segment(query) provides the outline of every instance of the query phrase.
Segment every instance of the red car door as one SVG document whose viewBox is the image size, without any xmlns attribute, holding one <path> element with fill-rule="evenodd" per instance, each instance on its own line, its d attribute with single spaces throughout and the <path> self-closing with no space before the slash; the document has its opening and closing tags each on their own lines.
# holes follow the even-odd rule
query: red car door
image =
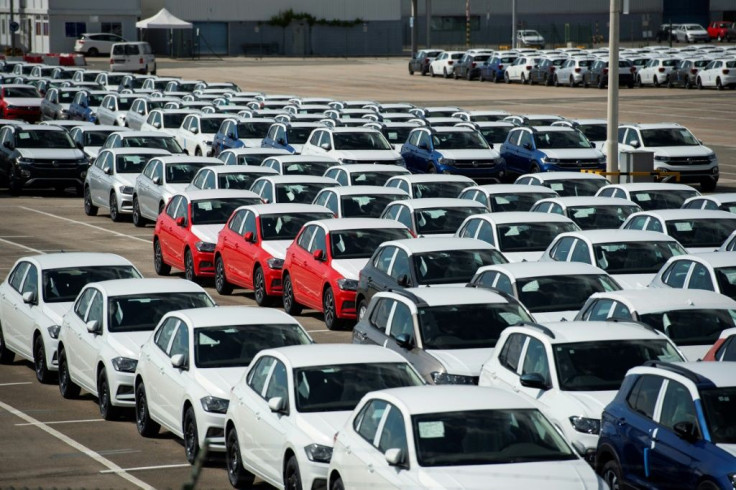
<svg viewBox="0 0 736 490">
<path fill-rule="evenodd" d="M 242 286 L 242 280 L 237 273 L 239 265 L 240 255 L 238 252 L 240 244 L 243 240 L 241 232 L 246 211 L 241 209 L 234 212 L 226 225 L 218 235 L 218 242 L 216 250 L 223 263 L 225 274 L 229 282 Z"/>
<path fill-rule="evenodd" d="M 185 199 L 181 196 L 175 196 L 168 204 L 163 212 L 159 215 L 156 226 L 157 230 L 157 234 L 164 261 L 168 264 L 172 265 L 176 264 L 175 259 L 174 244 L 175 246 L 174 230 L 177 226 L 176 221 L 177 209 Z"/>
<path fill-rule="evenodd" d="M 314 260 L 309 251 L 313 236 L 317 228 L 317 225 L 309 225 L 303 229 L 295 241 L 287 250 L 287 258 L 285 262 L 285 268 L 287 268 L 290 275 L 294 296 L 297 302 L 306 305 L 308 296 L 306 281 L 307 274 L 305 270 L 309 261 Z"/>
<path fill-rule="evenodd" d="M 303 279 L 304 283 L 303 292 L 305 296 L 304 304 L 316 309 L 322 311 L 322 286 L 330 270 L 328 253 L 327 248 L 327 235 L 324 228 L 317 226 L 309 248 L 309 254 L 306 259 L 303 272 Z M 315 253 L 320 253 L 320 258 L 315 257 Z"/>
<path fill-rule="evenodd" d="M 255 260 L 259 252 L 260 240 L 258 232 L 258 221 L 254 212 L 248 211 L 245 216 L 244 224 L 242 232 L 242 239 L 239 247 L 238 256 L 238 269 L 237 273 L 247 288 L 253 289 L 253 273 Z"/>
</svg>

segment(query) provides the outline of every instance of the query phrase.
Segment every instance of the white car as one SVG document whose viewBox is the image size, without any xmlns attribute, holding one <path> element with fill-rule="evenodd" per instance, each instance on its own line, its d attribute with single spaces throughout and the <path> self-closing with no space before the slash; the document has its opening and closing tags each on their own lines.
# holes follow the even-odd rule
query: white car
<svg viewBox="0 0 736 490">
<path fill-rule="evenodd" d="M 544 37 L 536 30 L 528 29 L 522 29 L 517 31 L 516 44 L 519 47 L 527 48 L 528 47 L 536 48 L 540 49 L 544 49 L 545 41 Z"/>
<path fill-rule="evenodd" d="M 139 96 L 132 94 L 111 94 L 104 97 L 97 111 L 97 121 L 101 125 L 126 126 L 126 115 L 133 102 Z"/>
<path fill-rule="evenodd" d="M 697 196 L 689 198 L 682 204 L 681 209 L 688 209 L 721 210 L 736 213 L 736 192 L 729 193 L 724 193 L 710 194 L 703 196 Z"/>
<path fill-rule="evenodd" d="M 505 69 L 504 74 L 504 79 L 505 83 L 510 83 L 518 80 L 522 84 L 526 84 L 529 79 L 531 69 L 541 61 L 541 57 L 533 55 L 521 55 L 514 62 Z"/>
<path fill-rule="evenodd" d="M 582 132 L 589 141 L 594 144 L 596 149 L 601 150 L 604 148 L 607 137 L 607 121 L 604 119 L 569 119 L 567 120 L 554 122 L 551 126 L 565 126 L 577 129 Z"/>
<path fill-rule="evenodd" d="M 520 396 L 497 389 L 460 386 L 414 387 L 378 391 L 365 396 L 341 429 L 336 433 L 327 489 L 377 488 L 388 489 L 523 489 L 542 488 L 552 490 L 586 489 L 601 490 L 608 488 L 587 463 L 577 456 L 569 444 L 535 406 Z"/>
<path fill-rule="evenodd" d="M 620 227 L 632 213 L 640 212 L 641 208 L 634 202 L 618 198 L 590 196 L 568 196 L 541 199 L 532 207 L 531 212 L 537 212 L 555 214 L 566 216 L 576 223 L 582 229 L 615 229 Z"/>
<path fill-rule="evenodd" d="M 353 186 L 338 186 L 322 189 L 314 199 L 313 204 L 323 206 L 331 210 L 337 218 L 350 217 L 365 217 L 378 218 L 388 203 L 395 201 L 408 199 L 406 193 L 397 189 L 380 186 L 355 185 Z"/>
<path fill-rule="evenodd" d="M 255 476 L 279 488 L 325 488 L 335 435 L 364 395 L 375 390 L 424 385 L 417 372 L 397 353 L 376 346 L 336 345 L 312 345 L 268 349 L 260 352 L 241 381 L 235 384 L 226 418 L 227 464 L 229 481 L 236 489 L 251 485 Z"/>
<path fill-rule="evenodd" d="M 665 263 L 649 285 L 653 288 L 673 288 L 696 289 L 715 291 L 736 300 L 736 253 L 722 250 L 720 251 L 695 254 L 681 255 L 672 258 Z"/>
<path fill-rule="evenodd" d="M 193 112 L 191 109 L 153 109 L 148 115 L 144 122 L 140 125 L 140 130 L 148 132 L 161 131 L 175 138 L 175 136 L 185 117 Z M 130 124 L 133 124 L 135 117 L 127 116 Z"/>
<path fill-rule="evenodd" d="M 123 408 L 134 407 L 134 374 L 142 346 L 164 314 L 172 310 L 214 306 L 214 302 L 204 289 L 193 282 L 179 279 L 120 279 L 91 283 L 82 289 L 72 307 L 62 318 L 58 344 L 59 374 L 59 387 L 62 396 L 67 399 L 76 398 L 82 389 L 98 398 L 101 416 L 107 420 L 117 418 Z"/>
<path fill-rule="evenodd" d="M 502 291 L 515 297 L 533 314 L 536 321 L 542 323 L 549 321 L 563 321 L 573 319 L 590 295 L 596 292 L 620 290 L 620 286 L 603 270 L 588 264 L 573 262 L 519 262 L 514 263 L 485 266 L 478 269 L 467 286 L 492 288 Z"/>
<path fill-rule="evenodd" d="M 616 229 L 618 230 L 591 230 L 565 233 L 558 235 L 541 257 L 539 261 L 555 261 L 582 262 L 594 265 L 606 271 L 623 287 L 629 289 L 641 289 L 646 288 L 654 276 L 671 256 L 687 254 L 685 249 L 673 238 L 660 232 Z"/>
<path fill-rule="evenodd" d="M 495 247 L 504 254 L 510 262 L 537 261 L 557 235 L 566 232 L 577 231 L 581 229 L 570 218 L 560 215 L 546 215 L 525 211 L 477 214 L 467 217 L 458 228 L 454 236 L 474 238 L 484 241 Z"/>
<path fill-rule="evenodd" d="M 116 148 L 103 150 L 88 169 L 84 184 L 84 210 L 86 215 L 95 217 L 100 207 L 108 209 L 111 221 L 121 221 L 124 215 L 132 214 L 133 208 L 133 196 L 135 181 L 149 160 L 154 157 L 170 156 L 169 152 L 165 150 L 146 148 Z"/>
<path fill-rule="evenodd" d="M 308 204 L 312 203 L 318 192 L 324 188 L 338 185 L 334 180 L 324 177 L 301 175 L 275 175 L 261 177 L 254 181 L 250 189 L 261 197 L 265 203 L 299 203 Z"/>
<path fill-rule="evenodd" d="M 548 187 L 562 196 L 576 196 L 595 195 L 600 188 L 610 183 L 604 176 L 590 173 L 574 172 L 551 172 L 531 174 L 525 174 L 518 177 L 514 183 L 521 185 L 536 185 Z"/>
<path fill-rule="evenodd" d="M 411 173 L 403 167 L 395 165 L 367 164 L 353 164 L 351 165 L 338 165 L 330 167 L 324 172 L 323 176 L 334 179 L 340 186 L 361 185 L 385 185 L 390 178 L 397 175 L 407 175 Z"/>
<path fill-rule="evenodd" d="M 84 125 L 74 127 L 69 130 L 69 134 L 76 146 L 82 150 L 90 163 L 94 162 L 108 136 L 114 132 L 127 131 L 127 128 L 115 126 Z"/>
<path fill-rule="evenodd" d="M 185 153 L 174 137 L 164 132 L 158 131 L 138 131 L 126 130 L 110 134 L 101 148 L 116 148 L 120 147 L 145 148 L 157 148 L 164 149 L 173 154 L 185 155 Z"/>
<path fill-rule="evenodd" d="M 279 175 L 303 175 L 322 176 L 331 167 L 340 163 L 332 158 L 312 155 L 307 156 L 303 155 L 286 155 L 282 156 L 278 155 L 265 158 L 261 164 L 261 166 L 275 170 Z"/>
<path fill-rule="evenodd" d="M 113 44 L 126 42 L 126 40 L 120 36 L 110 33 L 84 33 L 75 41 L 74 50 L 75 53 L 83 53 L 91 57 L 108 54 L 110 53 Z"/>
<path fill-rule="evenodd" d="M 213 156 L 213 151 L 212 146 L 215 135 L 224 121 L 231 117 L 226 114 L 191 114 L 186 117 L 177 131 L 176 136 L 177 140 L 182 148 L 190 155 L 199 156 Z"/>
<path fill-rule="evenodd" d="M 143 437 L 154 437 L 162 426 L 184 440 L 185 455 L 188 462 L 193 463 L 203 446 L 210 451 L 221 452 L 225 450 L 225 414 L 231 401 L 231 390 L 241 378 L 254 357 L 263 349 L 294 345 L 311 344 L 313 340 L 295 319 L 278 310 L 239 306 L 222 306 L 171 311 L 161 318 L 155 331 L 141 347 L 140 360 L 135 370 L 135 400 L 137 429 Z"/>
<path fill-rule="evenodd" d="M 429 74 L 433 77 L 441 75 L 445 78 L 452 76 L 454 70 L 454 66 L 460 59 L 463 55 L 465 51 L 444 51 L 432 61 L 430 63 L 429 70 Z"/>
<path fill-rule="evenodd" d="M 732 88 L 736 87 L 736 60 L 732 58 L 720 59 L 711 61 L 708 65 L 701 69 L 696 78 L 696 84 L 700 90 L 705 87 L 714 87 L 721 91 L 725 87 Z"/>
<path fill-rule="evenodd" d="M 596 196 L 617 198 L 631 201 L 637 204 L 645 211 L 663 209 L 679 209 L 688 199 L 700 196 L 700 193 L 692 187 L 684 184 L 653 182 L 649 183 L 639 183 L 611 184 L 603 186 L 597 191 Z"/>
<path fill-rule="evenodd" d="M 211 157 L 169 156 L 153 158 L 149 160 L 142 172 L 136 179 L 133 192 L 133 223 L 137 226 L 144 226 L 146 220 L 155 221 L 173 195 L 182 191 L 190 184 L 196 172 L 202 167 L 222 164 L 221 160 Z"/>
<path fill-rule="evenodd" d="M 225 165 L 243 165 L 260 166 L 264 159 L 274 156 L 286 156 L 293 155 L 288 150 L 271 148 L 232 148 L 223 151 L 216 157 L 223 161 Z"/>
<path fill-rule="evenodd" d="M 639 69 L 636 75 L 636 82 L 639 87 L 646 85 L 652 85 L 655 87 L 666 84 L 670 74 L 677 66 L 682 59 L 678 57 L 657 57 L 649 60 L 645 66 Z"/>
<path fill-rule="evenodd" d="M 650 360 L 675 362 L 684 360 L 677 348 L 665 334 L 633 322 L 568 321 L 531 325 L 511 326 L 502 333 L 493 355 L 482 367 L 479 385 L 496 387 L 508 392 L 517 393 L 540 409 L 574 446 L 580 455 L 592 462 L 596 450 L 603 408 L 614 398 L 628 370 Z"/>
<path fill-rule="evenodd" d="M 470 177 L 460 175 L 440 174 L 407 174 L 394 176 L 388 179 L 384 185 L 388 187 L 395 187 L 407 193 L 412 199 L 425 198 L 456 198 L 463 189 L 476 184 Z"/>
<path fill-rule="evenodd" d="M 587 301 L 575 319 L 586 321 L 637 321 L 667 335 L 678 347 L 686 359 L 693 361 L 702 359 L 723 330 L 736 327 L 736 300 L 712 291 L 695 289 L 677 289 L 652 287 L 642 290 L 626 290 L 594 293 Z"/>
<path fill-rule="evenodd" d="M 116 73 L 103 71 L 101 72 L 97 72 L 92 81 L 96 83 L 106 90 L 117 92 L 120 85 L 123 79 L 127 75 L 124 73 Z M 85 70 L 86 73 L 91 70 Z M 88 77 L 84 77 L 85 81 Z M 78 81 L 82 81 L 81 79 Z"/>
<path fill-rule="evenodd" d="M 577 56 L 568 59 L 561 67 L 557 68 L 554 77 L 554 82 L 557 87 L 562 84 L 566 84 L 570 87 L 576 87 L 582 83 L 584 74 L 592 65 L 597 58 L 590 56 Z"/>
<path fill-rule="evenodd" d="M 158 109 L 161 110 L 167 102 L 179 100 L 173 97 L 163 96 L 150 96 L 142 97 L 138 95 L 128 109 L 125 115 L 125 122 L 127 127 L 136 130 L 146 131 L 162 129 L 163 128 L 149 128 L 145 129 L 141 126 L 146 122 L 151 111 Z M 146 80 L 145 84 L 150 80 Z"/>
<path fill-rule="evenodd" d="M 11 364 L 16 354 L 33 363 L 37 378 L 42 383 L 52 382 L 52 373 L 58 370 L 57 345 L 62 316 L 68 311 L 81 289 L 88 283 L 104 280 L 126 278 L 140 278 L 141 274 L 129 261 L 115 254 L 101 253 L 51 253 L 21 258 L 15 263 L 6 279 L 0 286 L 0 364 Z"/>
<path fill-rule="evenodd" d="M 252 165 L 248 166 L 245 165 L 241 166 L 217 165 L 215 166 L 210 166 L 199 169 L 192 179 L 191 183 L 185 188 L 186 191 L 200 189 L 242 189 L 246 190 L 250 189 L 255 180 L 263 176 L 274 175 L 278 175 L 276 171 L 270 168 Z"/>
<path fill-rule="evenodd" d="M 461 199 L 467 199 L 476 201 L 485 205 L 489 212 L 499 213 L 497 212 L 529 211 L 538 200 L 551 197 L 556 197 L 557 193 L 547 187 L 510 184 L 490 184 L 486 185 L 476 185 L 465 188 L 458 196 Z"/>
<path fill-rule="evenodd" d="M 302 155 L 316 155 L 332 157 L 343 164 L 368 163 L 391 164 L 405 166 L 403 158 L 393 148 L 380 131 L 368 128 L 337 127 L 335 128 L 327 128 L 315 129 L 302 148 Z"/>
</svg>

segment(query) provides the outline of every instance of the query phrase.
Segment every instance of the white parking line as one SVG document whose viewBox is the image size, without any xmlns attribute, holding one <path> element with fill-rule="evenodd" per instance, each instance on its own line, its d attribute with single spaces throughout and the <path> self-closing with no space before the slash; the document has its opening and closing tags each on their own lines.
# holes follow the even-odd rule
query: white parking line
<svg viewBox="0 0 736 490">
<path fill-rule="evenodd" d="M 36 426 L 47 433 L 77 450 L 83 453 L 134 485 L 142 489 L 149 490 L 156 490 L 152 486 L 137 478 L 129 474 L 123 469 L 116 464 L 69 437 L 43 423 L 28 415 L 3 402 L 0 402 L 0 407 L 10 413 Z"/>
<path fill-rule="evenodd" d="M 96 422 L 103 422 L 105 419 L 84 419 L 82 420 L 73 420 L 57 421 L 43 422 L 42 424 L 48 425 L 65 424 L 79 423 Z M 20 423 L 18 424 L 13 424 L 16 426 L 26 426 L 39 425 L 35 423 Z"/>
<path fill-rule="evenodd" d="M 29 384 L 33 384 L 30 382 L 13 382 L 11 383 L 6 383 L 0 384 L 0 387 L 7 386 L 24 385 Z"/>
<path fill-rule="evenodd" d="M 103 470 L 99 472 L 102 474 L 117 473 L 120 471 L 128 471 L 126 472 L 135 471 L 143 471 L 161 469 L 174 468 L 191 467 L 191 465 L 187 463 L 188 464 L 175 464 L 151 466 L 127 468 L 119 470 Z"/>
<path fill-rule="evenodd" d="M 116 236 L 123 237 L 143 242 L 150 244 L 151 240 L 144 239 L 134 236 L 121 233 L 98 226 L 83 222 L 55 215 L 54 214 L 22 206 L 19 206 L 20 209 L 26 210 L 61 220 L 84 226 L 112 234 Z"/>
<path fill-rule="evenodd" d="M 27 250 L 33 252 L 41 254 L 46 253 L 44 252 L 24 245 L 0 238 L 0 242 L 7 244 Z"/>
</svg>

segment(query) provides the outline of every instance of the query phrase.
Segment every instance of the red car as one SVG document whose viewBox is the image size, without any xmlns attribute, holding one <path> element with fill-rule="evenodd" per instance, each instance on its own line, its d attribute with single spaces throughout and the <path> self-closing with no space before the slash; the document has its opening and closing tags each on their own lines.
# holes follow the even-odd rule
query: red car
<svg viewBox="0 0 736 490">
<path fill-rule="evenodd" d="M 186 279 L 193 281 L 200 277 L 214 276 L 214 252 L 218 234 L 235 209 L 244 206 L 263 202 L 258 196 L 248 190 L 197 190 L 183 192 L 172 197 L 156 221 L 153 240 L 154 269 L 158 275 L 168 275 L 173 267 L 185 271 Z"/>
<path fill-rule="evenodd" d="M 721 42 L 725 40 L 729 42 L 736 39 L 736 23 L 725 21 L 716 21 L 710 23 L 707 28 L 707 31 L 711 39 L 715 39 Z"/>
<path fill-rule="evenodd" d="M 298 315 L 304 306 L 322 311 L 327 328 L 331 330 L 339 328 L 348 320 L 356 320 L 356 294 L 358 274 L 378 246 L 386 241 L 413 237 L 405 226 L 396 221 L 373 218 L 340 218 L 307 222 L 287 250 L 283 268 L 283 305 L 287 314 Z"/>
<path fill-rule="evenodd" d="M 326 207 L 308 204 L 280 204 L 276 203 L 240 207 L 234 212 L 226 225 L 219 234 L 215 250 L 215 287 L 219 294 L 229 295 L 235 286 L 253 290 L 257 305 L 264 306 L 271 304 L 274 298 L 282 295 L 281 276 L 286 250 L 306 222 L 334 218 L 333 213 Z"/>
<path fill-rule="evenodd" d="M 31 85 L 13 84 L 0 85 L 0 118 L 5 119 L 20 119 L 29 122 L 35 122 L 39 120 L 41 115 L 40 106 L 43 99 L 37 89 Z"/>
<path fill-rule="evenodd" d="M 736 328 L 730 328 L 722 331 L 718 339 L 715 343 L 702 359 L 704 361 L 736 361 Z"/>
</svg>

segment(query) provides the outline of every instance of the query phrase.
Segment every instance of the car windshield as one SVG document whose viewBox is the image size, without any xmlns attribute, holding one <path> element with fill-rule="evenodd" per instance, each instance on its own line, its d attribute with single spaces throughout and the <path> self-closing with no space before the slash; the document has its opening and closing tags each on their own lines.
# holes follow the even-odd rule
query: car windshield
<svg viewBox="0 0 736 490">
<path fill-rule="evenodd" d="M 133 174 L 142 172 L 145 165 L 149 160 L 155 156 L 159 156 L 160 155 L 148 154 L 128 154 L 126 155 L 118 155 L 116 158 L 116 173 L 129 173 Z"/>
<path fill-rule="evenodd" d="M 88 106 L 91 107 L 98 107 L 101 105 L 102 101 L 107 94 L 108 93 L 90 93 L 87 98 Z"/>
<path fill-rule="evenodd" d="M 468 283 L 479 267 L 487 265 L 502 264 L 508 262 L 501 253 L 494 249 L 472 250 L 460 249 L 458 250 L 446 250 L 420 253 L 413 256 L 414 265 L 419 284 L 425 285 L 455 283 Z"/>
<path fill-rule="evenodd" d="M 711 247 L 718 248 L 728 237 L 732 231 L 736 230 L 736 217 L 733 219 L 695 219 L 667 221 L 666 224 L 668 234 L 679 241 L 684 247 Z"/>
<path fill-rule="evenodd" d="M 455 132 L 439 132 L 432 135 L 432 142 L 435 149 L 444 150 L 490 149 L 487 142 L 480 133 L 473 131 L 459 131 Z"/>
<path fill-rule="evenodd" d="M 341 198 L 342 212 L 342 217 L 368 217 L 379 218 L 387 205 L 396 200 L 404 200 L 409 198 L 405 195 L 385 194 L 375 194 L 373 195 L 349 195 Z"/>
<path fill-rule="evenodd" d="M 490 194 L 489 198 L 491 205 L 491 211 L 496 212 L 529 211 L 538 200 L 550 197 L 549 193 L 515 193 Z"/>
<path fill-rule="evenodd" d="M 481 410 L 433 413 L 411 416 L 417 460 L 421 467 L 465 466 L 576 460 L 578 459 L 560 434 L 537 409 L 506 409 L 502 410 Z M 515 469 L 520 475 L 529 469 Z"/>
<path fill-rule="evenodd" d="M 190 183 L 198 170 L 209 164 L 206 162 L 182 162 L 180 163 L 169 163 L 165 165 L 166 182 L 170 184 L 177 183 L 182 184 L 186 183 L 186 184 Z"/>
<path fill-rule="evenodd" d="M 327 169 L 335 163 L 333 162 L 323 161 L 304 161 L 300 162 L 288 162 L 283 164 L 283 175 L 305 175 L 322 176 Z"/>
<path fill-rule="evenodd" d="M 317 220 L 333 218 L 333 213 L 308 213 L 296 212 L 291 214 L 261 215 L 260 219 L 261 239 L 265 241 L 270 240 L 293 240 L 306 222 Z"/>
<path fill-rule="evenodd" d="M 75 90 L 60 90 L 56 93 L 58 93 L 58 102 L 63 103 L 71 103 L 76 95 L 77 91 Z"/>
<path fill-rule="evenodd" d="M 289 145 L 296 144 L 302 144 L 306 143 L 314 127 L 296 127 L 292 126 L 288 128 L 287 136 L 287 140 Z"/>
<path fill-rule="evenodd" d="M 185 113 L 163 113 L 163 128 L 176 128 L 180 127 L 183 121 L 187 114 Z"/>
<path fill-rule="evenodd" d="M 281 203 L 302 203 L 307 204 L 311 203 L 322 188 L 330 186 L 330 184 L 317 183 L 307 184 L 301 184 L 296 183 L 292 184 L 280 184 L 276 185 L 276 193 L 277 197 L 276 202 Z"/>
<path fill-rule="evenodd" d="M 557 192 L 559 196 L 594 196 L 600 188 L 610 183 L 604 179 L 569 179 L 567 180 L 547 180 L 541 184 L 544 185 Z"/>
<path fill-rule="evenodd" d="M 552 347 L 560 388 L 564 391 L 614 391 L 619 389 L 628 369 L 642 365 L 649 360 L 675 362 L 684 360 L 670 342 L 664 339 L 638 339 L 634 340 L 620 340 L 598 341 L 556 344 Z"/>
<path fill-rule="evenodd" d="M 371 257 L 371 256 L 381 243 L 388 241 L 412 238 L 411 234 L 407 229 L 401 228 L 390 228 L 384 229 L 368 228 L 370 229 L 350 230 L 342 230 L 330 232 L 331 253 L 333 259 L 366 259 Z"/>
<path fill-rule="evenodd" d="M 8 98 L 16 97 L 21 98 L 40 98 L 39 92 L 33 87 L 3 87 L 3 97 Z"/>
<path fill-rule="evenodd" d="M 633 241 L 627 242 L 596 244 L 593 247 L 596 262 L 595 265 L 604 270 L 609 274 L 639 274 L 656 273 L 671 256 L 686 254 L 685 250 L 676 241 Z"/>
<path fill-rule="evenodd" d="M 466 218 L 471 215 L 483 213 L 486 209 L 479 207 L 449 207 L 445 208 L 431 208 L 415 210 L 414 215 L 418 234 L 426 235 L 429 234 L 454 234 L 455 232 Z"/>
<path fill-rule="evenodd" d="M 168 101 L 164 99 L 159 99 L 155 98 L 157 99 L 149 99 L 147 102 L 148 110 L 150 111 L 156 109 L 163 109 L 166 104 Z"/>
<path fill-rule="evenodd" d="M 489 144 L 499 145 L 504 143 L 512 127 L 499 126 L 497 127 L 492 127 L 480 128 L 479 130 L 481 134 Z"/>
<path fill-rule="evenodd" d="M 516 303 L 498 303 L 466 304 L 423 307 L 418 309 L 419 329 L 424 350 L 444 350 L 494 348 L 502 331 L 509 326 L 524 322 L 530 322 L 534 321 L 521 305 Z"/>
<path fill-rule="evenodd" d="M 41 149 L 69 149 L 76 148 L 69 135 L 66 130 L 44 131 L 30 130 L 18 130 L 15 135 L 15 146 L 18 148 Z"/>
<path fill-rule="evenodd" d="M 533 134 L 537 149 L 581 149 L 592 148 L 591 144 L 586 137 L 577 131 L 539 131 Z"/>
<path fill-rule="evenodd" d="M 257 204 L 261 204 L 260 198 L 256 197 L 243 197 L 239 198 L 219 198 L 196 200 L 191 202 L 191 225 L 225 224 L 230 217 L 233 211 L 241 206 Z"/>
<path fill-rule="evenodd" d="M 119 111 L 127 111 L 131 108 L 132 104 L 136 99 L 135 97 L 119 97 L 117 102 L 118 110 Z"/>
<path fill-rule="evenodd" d="M 567 208 L 567 216 L 573 220 L 582 230 L 600 229 L 612 229 L 619 228 L 629 215 L 640 210 L 639 206 L 627 205 L 593 205 L 589 206 L 576 206 Z"/>
<path fill-rule="evenodd" d="M 107 84 L 110 85 L 118 85 L 122 82 L 123 78 L 127 75 L 123 74 L 107 73 Z"/>
<path fill-rule="evenodd" d="M 83 136 L 84 146 L 95 147 L 100 147 L 104 145 L 105 141 L 109 135 L 115 131 L 111 130 L 91 130 L 89 131 L 84 131 Z"/>
<path fill-rule="evenodd" d="M 269 324 L 260 324 L 233 325 L 197 328 L 194 331 L 194 363 L 199 368 L 213 368 L 244 367 L 248 366 L 257 353 L 264 349 L 296 345 L 310 344 L 311 340 L 298 324 Z"/>
<path fill-rule="evenodd" d="M 173 136 L 139 136 L 135 137 L 125 137 L 121 138 L 122 144 L 123 147 L 136 148 L 154 148 L 167 150 L 171 153 L 183 153 L 182 149 Z"/>
<path fill-rule="evenodd" d="M 272 123 L 270 122 L 239 122 L 237 125 L 238 138 L 243 139 L 261 139 L 265 138 Z"/>
<path fill-rule="evenodd" d="M 112 333 L 139 331 L 152 331 L 166 313 L 175 310 L 216 306 L 206 293 L 167 292 L 163 293 L 116 296 L 108 298 L 108 331 Z"/>
<path fill-rule="evenodd" d="M 537 223 L 505 224 L 497 226 L 498 240 L 498 247 L 502 252 L 544 251 L 559 233 L 574 231 L 579 229 L 574 223 L 556 222 L 545 223 L 539 222 Z"/>
<path fill-rule="evenodd" d="M 339 150 L 390 150 L 391 146 L 382 134 L 376 131 L 358 131 L 354 132 L 339 132 L 333 133 L 334 143 L 334 149 Z"/>
<path fill-rule="evenodd" d="M 83 287 L 89 283 L 116 279 L 137 278 L 142 277 L 133 266 L 118 266 L 106 265 L 100 266 L 74 267 L 42 270 L 42 291 L 44 303 L 73 302 Z"/>
<path fill-rule="evenodd" d="M 74 77 L 75 70 L 59 70 L 57 74 L 57 79 L 60 80 L 70 80 Z"/>
<path fill-rule="evenodd" d="M 94 82 L 99 74 L 96 72 L 83 72 L 85 71 L 81 72 L 81 75 L 77 75 L 82 77 L 81 81 L 88 82 Z"/>
<path fill-rule="evenodd" d="M 605 141 L 607 138 L 607 126 L 604 124 L 588 124 L 586 125 L 580 125 L 577 129 L 581 131 L 590 141 Z"/>
<path fill-rule="evenodd" d="M 700 143 L 691 132 L 684 128 L 677 128 L 647 129 L 640 131 L 644 147 L 658 147 L 681 146 L 699 146 Z"/>
<path fill-rule="evenodd" d="M 438 181 L 436 182 L 428 182 L 412 184 L 413 196 L 414 198 L 447 197 L 456 198 L 463 189 L 474 183 L 462 182 L 446 182 Z"/>
<path fill-rule="evenodd" d="M 707 423 L 712 442 L 716 444 L 736 444 L 736 387 L 719 387 L 721 388 L 700 389 L 700 395 L 704 413 Z"/>
<path fill-rule="evenodd" d="M 516 288 L 518 292 L 518 298 L 527 308 L 531 313 L 542 312 L 551 312 L 573 310 L 579 310 L 591 294 L 598 292 L 607 292 L 621 289 L 613 279 L 606 275 L 561 275 L 526 278 L 517 280 Z"/>
<path fill-rule="evenodd" d="M 354 409 L 363 396 L 372 391 L 409 386 L 419 386 L 425 383 L 407 363 L 383 363 L 370 362 L 366 363 L 326 365 L 294 369 L 294 386 L 297 411 L 302 413 L 315 412 L 349 411 Z"/>
<path fill-rule="evenodd" d="M 666 209 L 679 209 L 686 199 L 698 195 L 696 190 L 684 190 L 668 189 L 666 190 L 651 190 L 635 192 L 631 192 L 631 200 L 638 204 L 643 210 Z"/>
<path fill-rule="evenodd" d="M 240 189 L 249 190 L 256 179 L 264 175 L 259 173 L 251 172 L 228 172 L 218 174 L 218 188 L 223 189 Z"/>
<path fill-rule="evenodd" d="M 679 346 L 696 345 L 712 345 L 718 338 L 721 332 L 726 329 L 736 327 L 736 310 L 730 309 L 689 309 L 679 310 L 675 309 L 670 311 L 640 314 L 639 320 L 666 334 Z"/>
<path fill-rule="evenodd" d="M 414 127 L 410 126 L 408 127 L 396 127 L 386 128 L 382 129 L 382 133 L 391 144 L 395 145 L 402 144 L 407 141 L 409 134 Z"/>
<path fill-rule="evenodd" d="M 352 185 L 369 185 L 382 186 L 386 183 L 388 179 L 397 174 L 389 172 L 365 171 L 351 173 L 351 181 Z"/>
</svg>

